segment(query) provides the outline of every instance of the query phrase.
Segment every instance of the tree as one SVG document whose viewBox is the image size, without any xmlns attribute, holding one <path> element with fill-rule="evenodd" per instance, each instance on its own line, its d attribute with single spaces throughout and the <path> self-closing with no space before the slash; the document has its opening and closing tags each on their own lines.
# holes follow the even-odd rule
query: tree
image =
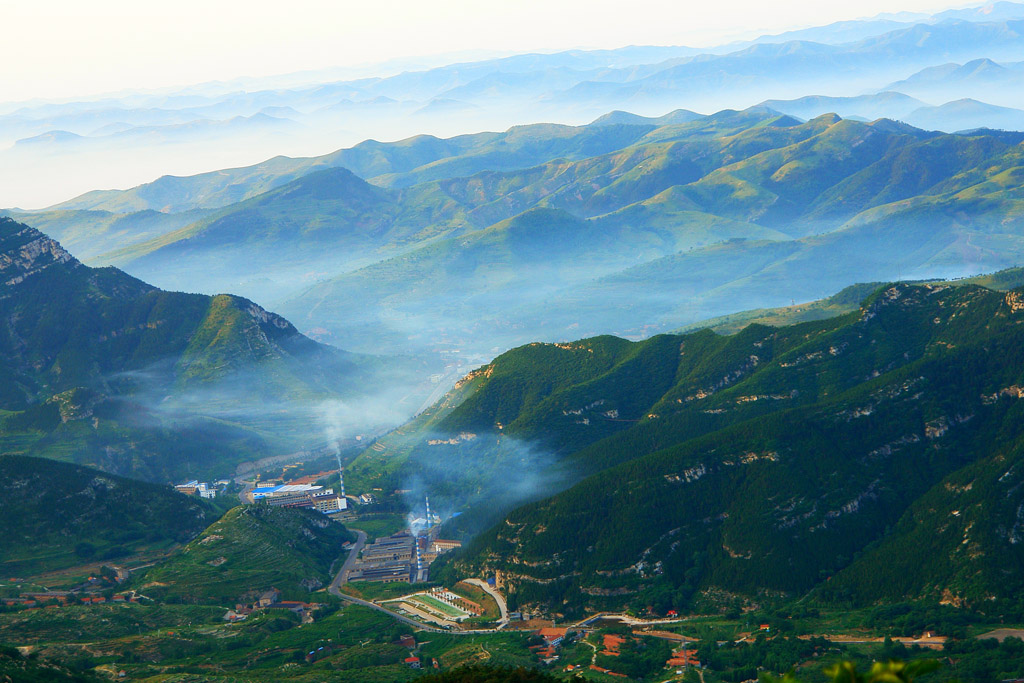
<svg viewBox="0 0 1024 683">
<path fill-rule="evenodd" d="M 853 662 L 844 661 L 826 669 L 825 673 L 833 683 L 911 683 L 917 678 L 940 668 L 940 662 L 929 658 L 907 662 L 892 659 L 886 662 L 875 662 L 867 673 L 862 673 Z M 792 670 L 780 678 L 761 673 L 760 680 L 764 683 L 801 683 Z"/>
</svg>

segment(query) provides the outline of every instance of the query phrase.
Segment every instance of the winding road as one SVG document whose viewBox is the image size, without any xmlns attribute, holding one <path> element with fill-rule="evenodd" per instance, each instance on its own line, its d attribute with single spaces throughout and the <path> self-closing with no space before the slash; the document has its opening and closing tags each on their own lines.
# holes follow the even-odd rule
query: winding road
<svg viewBox="0 0 1024 683">
<path fill-rule="evenodd" d="M 490 587 L 488 583 L 479 579 L 466 579 L 466 583 L 472 584 L 480 588 L 494 599 L 498 606 L 500 613 L 500 619 L 497 628 L 494 630 L 499 630 L 507 625 L 509 621 L 507 605 L 502 595 Z"/>
</svg>

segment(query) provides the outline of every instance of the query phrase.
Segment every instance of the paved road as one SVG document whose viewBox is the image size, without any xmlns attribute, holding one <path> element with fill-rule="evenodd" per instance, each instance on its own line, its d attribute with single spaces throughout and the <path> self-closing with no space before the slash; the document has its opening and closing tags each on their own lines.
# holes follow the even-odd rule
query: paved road
<svg viewBox="0 0 1024 683">
<path fill-rule="evenodd" d="M 357 540 L 350 551 L 346 560 L 335 577 L 331 584 L 331 589 L 337 590 L 338 587 L 348 582 L 348 575 L 355 563 L 361 550 L 364 546 L 367 539 L 367 534 L 363 530 L 349 529 L 357 533 Z"/>
<path fill-rule="evenodd" d="M 590 623 L 601 619 L 614 620 L 618 621 L 632 627 L 640 627 L 683 623 L 687 620 L 680 618 L 645 620 L 636 618 L 628 615 L 616 613 L 597 613 L 571 625 L 572 628 L 579 628 L 590 625 Z"/>
<path fill-rule="evenodd" d="M 498 606 L 500 611 L 500 619 L 497 629 L 500 629 L 507 625 L 509 621 L 507 605 L 502 595 L 490 587 L 488 583 L 479 579 L 467 579 L 465 582 L 479 587 L 494 599 Z"/>
</svg>

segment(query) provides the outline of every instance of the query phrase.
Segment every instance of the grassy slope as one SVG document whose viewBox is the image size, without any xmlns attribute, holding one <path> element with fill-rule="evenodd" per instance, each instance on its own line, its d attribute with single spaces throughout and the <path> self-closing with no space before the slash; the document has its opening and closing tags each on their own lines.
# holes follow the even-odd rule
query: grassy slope
<svg viewBox="0 0 1024 683">
<path fill-rule="evenodd" d="M 145 579 L 153 587 L 145 589 L 159 596 L 171 596 L 190 602 L 211 602 L 232 605 L 244 596 L 276 587 L 284 592 L 287 599 L 305 599 L 310 590 L 329 583 L 328 569 L 341 554 L 341 544 L 355 538 L 345 528 L 319 513 L 298 509 L 275 508 L 259 505 L 233 508 L 174 556 L 148 572 Z"/>
</svg>

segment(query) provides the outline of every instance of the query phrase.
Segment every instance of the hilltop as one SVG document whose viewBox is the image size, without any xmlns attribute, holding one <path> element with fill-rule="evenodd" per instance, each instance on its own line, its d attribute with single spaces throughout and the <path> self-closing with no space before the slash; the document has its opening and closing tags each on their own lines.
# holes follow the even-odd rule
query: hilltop
<svg viewBox="0 0 1024 683">
<path fill-rule="evenodd" d="M 173 598 L 198 604 L 217 603 L 229 605 L 254 600 L 260 593 L 274 587 L 282 591 L 285 599 L 306 600 L 309 592 L 330 582 L 329 569 L 341 553 L 341 545 L 356 538 L 340 524 L 315 511 L 259 505 L 234 507 L 172 557 L 148 571 L 145 578 L 147 592 L 162 598 Z"/>
<path fill-rule="evenodd" d="M 375 369 L 362 358 L 310 341 L 282 318 L 242 298 L 227 295 L 209 296 L 162 291 L 113 268 L 94 269 L 83 265 L 56 242 L 28 226 L 0 218 L 0 316 L 9 321 L 0 334 L 0 446 L 4 452 L 37 454 L 96 466 L 109 471 L 165 481 L 190 471 L 211 473 L 285 444 L 312 419 L 308 405 L 350 392 Z M 276 415 L 272 424 L 259 417 L 270 412 Z"/>
</svg>

